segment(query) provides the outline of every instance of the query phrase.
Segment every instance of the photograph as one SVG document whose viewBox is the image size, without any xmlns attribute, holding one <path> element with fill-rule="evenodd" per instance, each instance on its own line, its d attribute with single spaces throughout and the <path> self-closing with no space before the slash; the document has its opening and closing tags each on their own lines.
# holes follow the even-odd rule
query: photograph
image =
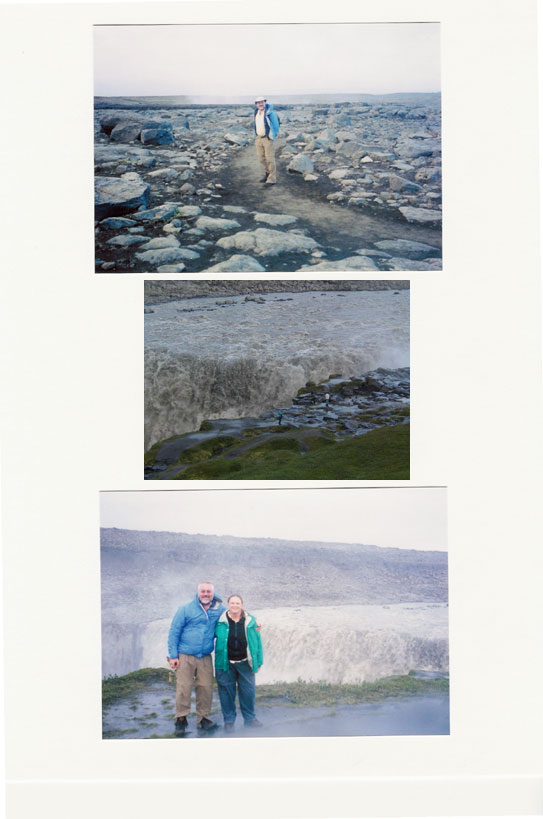
<svg viewBox="0 0 543 819">
<path fill-rule="evenodd" d="M 311 281 L 144 281 L 145 437 L 144 476 L 147 480 L 357 479 L 380 480 L 409 480 L 410 470 L 410 282 L 406 280 Z"/>
<path fill-rule="evenodd" d="M 425 488 L 277 490 L 141 491 L 101 492 L 102 707 L 104 739 L 448 735 L 449 731 L 448 566 L 446 535 L 446 489 Z"/>
<path fill-rule="evenodd" d="M 94 34 L 95 271 L 99 273 L 266 272 L 442 270 L 440 23 L 351 23 L 287 24 L 95 25 Z"/>
</svg>

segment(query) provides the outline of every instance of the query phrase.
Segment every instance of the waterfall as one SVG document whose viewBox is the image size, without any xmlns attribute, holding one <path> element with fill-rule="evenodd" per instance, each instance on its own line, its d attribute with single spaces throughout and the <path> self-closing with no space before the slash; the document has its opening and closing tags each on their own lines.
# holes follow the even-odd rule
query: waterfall
<svg viewBox="0 0 543 819">
<path fill-rule="evenodd" d="M 304 680 L 337 683 L 370 682 L 385 676 L 406 674 L 413 670 L 448 672 L 448 653 L 447 604 L 414 603 L 388 605 L 358 605 L 268 609 L 254 612 L 262 626 L 261 636 L 264 648 L 264 665 L 258 673 L 257 683 Z M 167 637 L 171 619 L 154 620 L 136 627 L 104 628 L 103 645 L 103 675 L 114 674 L 121 675 L 142 667 L 166 667 Z"/>
</svg>

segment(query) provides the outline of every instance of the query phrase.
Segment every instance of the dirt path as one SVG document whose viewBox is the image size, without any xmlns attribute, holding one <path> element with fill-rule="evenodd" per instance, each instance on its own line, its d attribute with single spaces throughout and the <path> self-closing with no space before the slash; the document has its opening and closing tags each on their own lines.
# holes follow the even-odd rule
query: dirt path
<svg viewBox="0 0 543 819">
<path fill-rule="evenodd" d="M 374 215 L 363 209 L 356 210 L 347 206 L 330 203 L 326 198 L 327 194 L 336 190 L 326 175 L 322 175 L 317 182 L 306 182 L 300 175 L 288 173 L 284 162 L 278 161 L 278 183 L 274 185 L 261 184 L 262 169 L 256 157 L 255 146 L 251 145 L 237 152 L 229 164 L 220 174 L 220 181 L 224 188 L 222 204 L 240 206 L 250 210 L 288 214 L 299 217 L 294 227 L 305 228 L 312 237 L 327 249 L 334 249 L 344 255 L 346 251 L 354 251 L 378 240 L 402 238 L 441 247 L 441 228 L 411 225 L 401 217 Z"/>
</svg>

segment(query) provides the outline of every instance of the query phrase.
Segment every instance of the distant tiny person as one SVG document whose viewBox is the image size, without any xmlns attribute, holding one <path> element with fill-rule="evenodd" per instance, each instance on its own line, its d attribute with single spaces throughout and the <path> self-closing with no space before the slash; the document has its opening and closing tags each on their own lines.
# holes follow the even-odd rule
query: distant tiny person
<svg viewBox="0 0 543 819">
<path fill-rule="evenodd" d="M 236 692 L 238 693 L 240 710 L 246 727 L 257 728 L 262 726 L 255 713 L 255 696 L 256 692 L 255 675 L 263 661 L 263 648 L 256 617 L 243 610 L 243 601 L 240 595 L 233 594 L 228 597 L 228 608 L 220 617 L 216 625 L 215 670 L 225 732 L 233 732 L 236 715 Z"/>
<path fill-rule="evenodd" d="M 327 408 L 329 405 L 330 399 L 330 395 L 331 394 L 327 393 L 325 395 L 325 404 Z"/>
<path fill-rule="evenodd" d="M 257 97 L 255 101 L 254 122 L 255 142 L 258 159 L 263 166 L 266 174 L 261 178 L 260 182 L 268 184 L 276 184 L 276 175 L 275 148 L 274 141 L 279 132 L 280 123 L 279 118 L 273 109 L 272 105 L 268 104 L 265 97 Z"/>
<path fill-rule="evenodd" d="M 279 411 L 278 416 L 278 425 L 281 425 L 282 423 L 283 414 L 282 411 Z"/>
</svg>

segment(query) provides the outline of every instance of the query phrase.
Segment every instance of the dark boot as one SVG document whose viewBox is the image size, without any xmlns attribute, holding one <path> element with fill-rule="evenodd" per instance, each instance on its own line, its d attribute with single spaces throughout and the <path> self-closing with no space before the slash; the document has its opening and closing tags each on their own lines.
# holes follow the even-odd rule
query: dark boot
<svg viewBox="0 0 543 819">
<path fill-rule="evenodd" d="M 176 718 L 175 723 L 175 737 L 184 737 L 188 726 L 187 718 L 185 716 L 183 717 Z"/>
<path fill-rule="evenodd" d="M 219 726 L 211 720 L 205 717 L 203 717 L 201 721 L 197 724 L 198 735 L 206 735 L 214 732 Z"/>
</svg>

